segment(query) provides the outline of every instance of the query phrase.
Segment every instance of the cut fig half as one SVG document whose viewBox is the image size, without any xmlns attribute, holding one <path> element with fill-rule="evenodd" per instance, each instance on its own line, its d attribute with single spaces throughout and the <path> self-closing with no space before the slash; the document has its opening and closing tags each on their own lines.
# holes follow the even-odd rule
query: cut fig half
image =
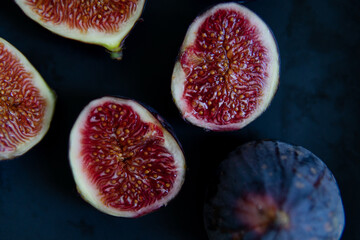
<svg viewBox="0 0 360 240">
<path fill-rule="evenodd" d="M 45 135 L 49 128 L 53 115 L 56 96 L 36 70 L 21 52 L 4 39 L 0 38 L 0 160 L 12 159 L 25 153 L 39 142 Z"/>
<path fill-rule="evenodd" d="M 180 51 L 178 60 L 174 68 L 171 87 L 174 100 L 184 119 L 197 126 L 214 131 L 228 131 L 241 129 L 258 117 L 269 105 L 277 89 L 279 78 L 279 57 L 277 45 L 270 28 L 254 13 L 238 3 L 222 3 L 213 7 L 195 19 L 188 30 Z"/>
<path fill-rule="evenodd" d="M 124 40 L 140 16 L 144 8 L 145 0 L 111 0 L 105 1 L 85 0 L 14 0 L 26 15 L 44 27 L 53 32 L 64 37 L 88 43 L 100 45 L 111 51 L 114 58 L 121 58 L 122 54 L 122 45 Z"/>
<path fill-rule="evenodd" d="M 100 211 L 114 216 L 127 217 L 138 217 L 151 212 L 165 205 L 177 195 L 183 183 L 185 174 L 185 162 L 182 150 L 176 139 L 167 129 L 161 118 L 134 100 L 111 97 L 103 97 L 89 103 L 80 114 L 71 132 L 69 157 L 74 178 L 79 192 L 84 199 Z"/>
</svg>

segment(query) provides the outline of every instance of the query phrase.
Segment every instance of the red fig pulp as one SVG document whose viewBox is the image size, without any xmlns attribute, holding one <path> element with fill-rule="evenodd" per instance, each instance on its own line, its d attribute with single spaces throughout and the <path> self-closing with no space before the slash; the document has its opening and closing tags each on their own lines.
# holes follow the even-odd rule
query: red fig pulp
<svg viewBox="0 0 360 240">
<path fill-rule="evenodd" d="M 83 198 L 99 210 L 111 215 L 126 217 L 137 217 L 153 211 L 164 205 L 177 195 L 184 181 L 185 165 L 184 156 L 178 143 L 168 130 L 164 127 L 160 119 L 137 102 L 132 100 L 110 97 L 105 97 L 93 101 L 84 109 L 78 118 L 71 132 L 70 143 L 70 161 L 77 187 Z"/>
<path fill-rule="evenodd" d="M 44 136 L 48 130 L 53 115 L 55 102 L 55 95 L 47 85 L 40 75 L 27 59 L 13 46 L 5 40 L 0 38 L 0 160 L 9 159 L 22 155 L 38 143 Z"/>
<path fill-rule="evenodd" d="M 176 104 L 185 119 L 198 126 L 215 131 L 237 130 L 245 126 L 255 119 L 266 109 L 273 97 L 277 88 L 279 76 L 279 59 L 277 46 L 274 37 L 265 23 L 254 13 L 248 9 L 236 3 L 224 3 L 215 6 L 197 18 L 190 26 L 180 51 L 179 57 L 174 69 L 172 79 L 172 93 Z"/>
</svg>

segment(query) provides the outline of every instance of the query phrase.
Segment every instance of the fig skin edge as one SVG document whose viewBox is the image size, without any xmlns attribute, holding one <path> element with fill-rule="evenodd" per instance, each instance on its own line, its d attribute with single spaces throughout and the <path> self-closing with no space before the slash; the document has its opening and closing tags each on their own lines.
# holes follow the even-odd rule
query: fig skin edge
<svg viewBox="0 0 360 240">
<path fill-rule="evenodd" d="M 258 15 L 242 5 L 234 2 L 228 2 L 215 5 L 196 17 L 189 27 L 186 33 L 185 38 L 180 49 L 173 71 L 171 83 L 171 90 L 173 99 L 183 118 L 186 121 L 205 130 L 216 131 L 233 131 L 240 130 L 260 116 L 269 106 L 274 97 L 279 85 L 280 71 L 280 57 L 279 48 L 273 33 L 270 28 Z M 205 120 L 198 119 L 192 115 L 191 110 L 183 97 L 186 76 L 180 62 L 181 55 L 186 51 L 187 47 L 192 46 L 195 42 L 198 34 L 198 30 L 207 18 L 222 9 L 234 10 L 244 15 L 249 20 L 251 25 L 256 26 L 258 31 L 260 31 L 261 41 L 262 43 L 270 53 L 270 59 L 268 68 L 266 72 L 270 75 L 269 76 L 266 81 L 270 83 L 263 87 L 263 97 L 258 102 L 257 108 L 248 117 L 239 122 L 223 125 L 218 125 L 213 123 L 205 122 Z"/>
<path fill-rule="evenodd" d="M 47 22 L 42 21 L 41 16 L 33 12 L 30 6 L 27 5 L 26 0 L 15 0 L 16 3 L 26 15 L 34 21 L 41 25 L 41 26 L 58 35 L 66 38 L 76 40 L 81 42 L 99 45 L 107 49 L 110 53 L 113 59 L 122 60 L 122 53 L 124 42 L 127 37 L 141 16 L 146 4 L 146 0 L 138 0 L 137 8 L 133 15 L 125 22 L 120 24 L 117 32 L 110 33 L 102 32 L 93 28 L 87 29 L 88 33 L 83 33 L 78 29 L 74 28 L 72 29 L 68 27 L 66 23 L 56 24 L 49 21 Z"/>
<path fill-rule="evenodd" d="M 8 160 L 13 159 L 20 156 L 24 154 L 40 142 L 44 138 L 50 127 L 51 122 L 54 113 L 56 100 L 56 95 L 54 91 L 50 88 L 40 74 L 25 56 L 15 47 L 4 39 L 0 37 L 0 43 L 3 43 L 6 50 L 10 52 L 13 56 L 17 58 L 19 62 L 26 72 L 30 73 L 32 75 L 31 82 L 39 91 L 39 93 L 46 101 L 46 110 L 43 117 L 42 121 L 42 127 L 40 131 L 35 135 L 37 136 L 32 137 L 25 142 L 17 146 L 15 151 L 11 152 L 0 152 L 0 160 Z"/>
<path fill-rule="evenodd" d="M 181 189 L 185 179 L 185 168 L 186 170 L 185 158 L 180 145 L 177 141 L 161 122 L 145 107 L 140 103 L 134 100 L 124 98 L 112 97 L 103 97 L 92 101 L 82 110 L 71 131 L 70 137 L 69 152 L 70 165 L 71 167 L 77 190 L 82 198 L 91 205 L 103 213 L 118 217 L 137 218 L 152 212 L 164 206 L 174 198 L 175 198 Z M 173 155 L 174 161 L 174 165 L 177 166 L 177 176 L 173 186 L 169 194 L 154 203 L 143 208 L 137 211 L 120 210 L 105 206 L 101 200 L 97 189 L 86 174 L 81 163 L 82 157 L 80 153 L 81 145 L 81 134 L 78 133 L 82 129 L 81 127 L 88 116 L 89 111 L 100 104 L 107 102 L 111 102 L 123 104 L 130 106 L 140 117 L 142 122 L 147 122 L 152 123 L 161 128 L 164 135 L 164 147 Z"/>
</svg>

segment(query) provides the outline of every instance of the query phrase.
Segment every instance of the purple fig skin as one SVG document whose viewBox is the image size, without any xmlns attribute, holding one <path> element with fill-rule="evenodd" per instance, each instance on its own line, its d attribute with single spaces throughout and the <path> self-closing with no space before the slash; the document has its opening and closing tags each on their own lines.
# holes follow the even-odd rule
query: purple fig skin
<svg viewBox="0 0 360 240">
<path fill-rule="evenodd" d="M 204 214 L 205 226 L 210 240 L 243 240 L 290 240 L 294 239 L 309 240 L 321 239 L 332 240 L 337 240 L 341 237 L 345 223 L 343 206 L 338 186 L 332 173 L 321 160 L 305 148 L 293 146 L 285 143 L 274 141 L 251 142 L 241 146 L 229 155 L 227 159 L 220 164 L 217 180 L 209 188 L 204 208 Z"/>
</svg>

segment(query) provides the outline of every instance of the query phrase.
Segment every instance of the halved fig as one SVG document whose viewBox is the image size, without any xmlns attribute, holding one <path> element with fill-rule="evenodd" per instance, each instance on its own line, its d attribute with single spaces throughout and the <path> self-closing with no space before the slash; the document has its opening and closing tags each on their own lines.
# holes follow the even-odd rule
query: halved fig
<svg viewBox="0 0 360 240">
<path fill-rule="evenodd" d="M 70 163 L 78 190 L 84 199 L 101 211 L 114 216 L 129 217 L 138 217 L 151 212 L 165 205 L 177 195 L 184 181 L 185 167 L 185 162 L 182 150 L 174 136 L 168 131 L 163 121 L 158 115 L 151 112 L 145 107 L 133 100 L 111 97 L 103 97 L 89 103 L 81 113 L 72 129 L 70 139 Z"/>
<path fill-rule="evenodd" d="M 114 57 L 121 57 L 122 43 L 125 38 L 141 15 L 146 0 L 106 0 L 108 1 L 82 0 L 14 0 L 26 15 L 47 29 L 61 36 L 89 43 L 100 45 L 112 52 Z"/>
<path fill-rule="evenodd" d="M 333 175 L 324 163 L 317 157 L 306 149 L 275 141 L 259 141 L 245 144 L 230 154 L 228 158 L 220 164 L 217 180 L 210 186 L 204 209 L 205 223 L 208 235 L 210 240 L 238 240 L 242 239 L 253 240 L 285 240 L 294 239 L 308 240 L 319 239 L 336 240 L 340 239 L 344 226 L 344 211 L 339 189 Z"/>
<path fill-rule="evenodd" d="M 27 59 L 17 49 L 4 39 L 0 38 L 0 160 L 12 159 L 25 153 L 40 141 L 48 131 L 54 110 L 55 100 L 55 94 L 48 86 L 40 75 Z"/>
<path fill-rule="evenodd" d="M 244 127 L 260 115 L 269 105 L 277 89 L 279 78 L 279 58 L 278 49 L 273 34 L 265 23 L 254 13 L 240 4 L 234 3 L 222 3 L 213 7 L 195 19 L 189 28 L 179 54 L 179 58 L 174 68 L 171 87 L 174 100 L 184 118 L 193 124 L 213 131 L 224 131 L 237 130 Z"/>
</svg>

